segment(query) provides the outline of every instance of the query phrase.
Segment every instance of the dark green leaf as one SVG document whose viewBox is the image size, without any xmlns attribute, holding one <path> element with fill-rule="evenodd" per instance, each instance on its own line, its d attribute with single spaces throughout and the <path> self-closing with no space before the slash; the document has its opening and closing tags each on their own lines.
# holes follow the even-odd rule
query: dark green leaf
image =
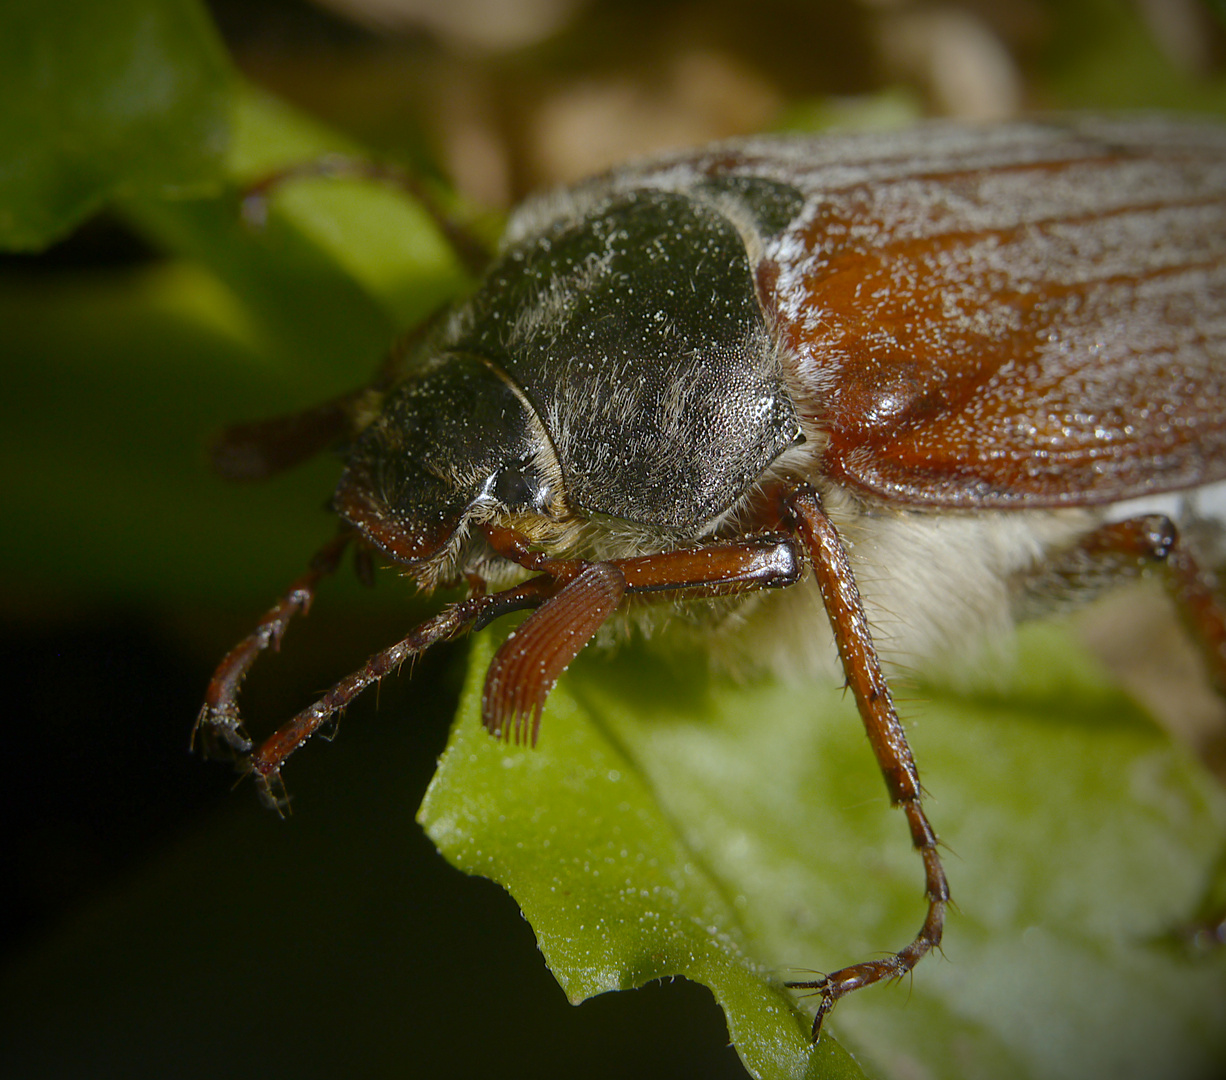
<svg viewBox="0 0 1226 1080">
<path fill-rule="evenodd" d="M 287 162 L 305 162 L 345 145 L 335 134 L 275 101 L 239 85 L 234 96 L 234 139 L 225 163 L 235 189 L 214 199 L 178 200 L 133 196 L 122 201 L 123 213 L 162 249 L 192 258 L 89 271 L 0 276 L 0 321 L 6 328 L 7 392 L 0 401 L 0 468 L 9 479 L 9 519 L 0 544 L 0 561 L 11 592 L 75 596 L 76 600 L 116 593 L 156 601 L 225 597 L 258 609 L 334 527 L 323 509 L 340 467 L 328 457 L 266 485 L 235 487 L 210 474 L 205 451 L 210 439 L 227 423 L 291 411 L 360 385 L 370 377 L 397 333 L 428 315 L 463 279 L 429 218 L 404 195 L 372 184 L 321 180 L 290 184 L 276 196 L 268 229 L 247 229 L 240 220 L 236 186 Z"/>
<path fill-rule="evenodd" d="M 37 3 L 12 2 L 0 6 L 0 246 L 13 249 L 38 249 L 63 235 L 115 194 L 169 196 L 201 191 L 219 180 L 229 128 L 230 67 L 209 20 L 197 0 L 41 0 Z"/>
</svg>

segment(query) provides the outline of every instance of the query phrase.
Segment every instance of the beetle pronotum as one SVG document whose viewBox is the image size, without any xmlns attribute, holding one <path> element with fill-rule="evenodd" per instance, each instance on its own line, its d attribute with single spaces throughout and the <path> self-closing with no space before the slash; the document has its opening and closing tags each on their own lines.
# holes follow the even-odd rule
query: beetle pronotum
<svg viewBox="0 0 1226 1080">
<path fill-rule="evenodd" d="M 906 973 L 940 942 L 950 889 L 880 656 L 906 656 L 908 663 L 1000 633 L 1014 618 L 1160 566 L 1219 686 L 1226 685 L 1226 624 L 1206 555 L 1200 557 L 1165 514 L 1132 511 L 1138 500 L 1226 479 L 1226 129 L 1163 119 L 1077 119 L 986 128 L 936 124 L 901 134 L 735 142 L 631 166 L 528 203 L 512 216 L 500 253 L 475 293 L 398 353 L 370 387 L 300 417 L 231 429 L 221 451 L 229 472 L 269 472 L 333 441 L 348 442 L 348 460 L 334 498 L 343 531 L 217 670 L 196 728 L 207 750 L 238 756 L 270 802 L 281 804 L 280 768 L 322 723 L 410 656 L 516 610 L 534 611 L 497 652 L 486 677 L 482 717 L 492 735 L 536 741 L 543 703 L 556 678 L 618 609 L 650 602 L 702 607 L 709 622 L 735 609 L 755 634 L 793 592 L 818 589 L 826 613 L 790 643 L 814 655 L 834 644 L 890 794 L 923 861 L 927 910 L 920 930 L 903 950 L 797 985 L 818 992 L 814 1039 L 833 1004 L 854 989 Z M 400 564 L 423 589 L 469 585 L 468 597 L 444 607 L 254 749 L 240 719 L 236 692 L 257 654 L 279 639 L 351 542 Z M 879 643 L 871 631 L 888 612 L 893 630 Z"/>
</svg>

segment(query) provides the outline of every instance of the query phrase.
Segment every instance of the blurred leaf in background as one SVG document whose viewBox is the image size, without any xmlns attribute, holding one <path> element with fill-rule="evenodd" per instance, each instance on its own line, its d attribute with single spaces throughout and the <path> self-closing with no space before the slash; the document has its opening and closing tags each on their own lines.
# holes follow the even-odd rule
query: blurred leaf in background
<svg viewBox="0 0 1226 1080">
<path fill-rule="evenodd" d="M 0 248 L 38 249 L 63 236 L 117 195 L 164 198 L 218 189 L 229 134 L 230 68 L 221 43 L 207 15 L 194 0 L 120 0 L 105 4 L 84 4 L 70 0 L 48 0 L 38 5 L 6 4 L 0 14 L 0 67 L 4 72 L 4 96 L 0 105 L 0 144 L 6 148 L 0 171 Z"/>
</svg>

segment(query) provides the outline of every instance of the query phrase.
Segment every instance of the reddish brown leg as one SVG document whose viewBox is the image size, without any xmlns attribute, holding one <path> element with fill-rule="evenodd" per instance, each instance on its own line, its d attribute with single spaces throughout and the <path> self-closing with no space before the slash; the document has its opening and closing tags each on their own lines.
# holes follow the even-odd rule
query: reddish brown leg
<svg viewBox="0 0 1226 1080">
<path fill-rule="evenodd" d="M 753 589 L 787 586 L 800 579 L 801 562 L 791 540 L 778 536 L 757 537 L 599 563 L 553 559 L 531 552 L 521 536 L 501 527 L 487 526 L 485 534 L 497 551 L 529 568 L 542 570 L 564 585 L 504 642 L 488 669 L 483 696 L 483 723 L 492 734 L 519 741 L 526 734 L 535 745 L 544 704 L 557 679 L 617 608 L 623 595 L 666 594 L 673 598 L 716 597 Z"/>
<path fill-rule="evenodd" d="M 1048 564 L 1043 572 L 1027 583 L 1024 605 L 1032 598 L 1039 613 L 1050 607 L 1052 598 L 1065 594 L 1085 596 L 1156 569 L 1162 573 L 1164 583 L 1193 642 L 1198 646 L 1208 675 L 1216 690 L 1226 697 L 1226 609 L 1216 576 L 1197 557 L 1194 549 L 1165 514 L 1152 514 L 1103 524 Z M 1226 737 L 1220 732 L 1198 747 L 1205 761 L 1219 776 L 1226 775 L 1221 765 L 1226 759 Z"/>
<path fill-rule="evenodd" d="M 892 805 L 901 807 L 909 825 L 913 845 L 923 858 L 928 911 L 920 930 L 912 942 L 897 954 L 846 967 L 815 981 L 789 983 L 789 987 L 817 991 L 821 998 L 812 1027 L 812 1038 L 817 1041 L 824 1019 L 840 998 L 853 991 L 877 982 L 905 975 L 941 941 L 945 910 L 950 896 L 937 845 L 937 838 L 922 808 L 918 772 L 880 664 L 845 547 L 815 492 L 807 488 L 799 490 L 790 501 L 797 529 L 808 550 L 810 561 L 825 605 L 846 676 L 887 787 Z"/>
<path fill-rule="evenodd" d="M 199 740 L 203 753 L 209 758 L 230 758 L 248 753 L 252 744 L 243 726 L 236 698 L 243 681 L 259 654 L 270 647 L 278 649 L 289 622 L 298 612 L 308 612 L 320 579 L 334 572 L 353 534 L 351 530 L 344 529 L 314 556 L 307 572 L 294 582 L 274 607 L 269 610 L 249 635 L 226 655 L 216 670 L 207 689 L 205 703 L 193 727 L 192 746 Z"/>
<path fill-rule="evenodd" d="M 668 593 L 667 599 L 691 599 L 732 595 L 757 589 L 786 587 L 800 581 L 802 566 L 799 553 L 792 538 L 774 533 L 727 541 L 712 541 L 704 545 L 608 561 L 621 571 L 627 582 L 626 593 L 632 595 Z M 485 531 L 493 549 L 522 566 L 547 573 L 561 581 L 568 581 L 591 564 L 583 560 L 558 560 L 533 552 L 519 534 L 497 526 L 486 526 Z"/>
<path fill-rule="evenodd" d="M 445 607 L 437 615 L 418 626 L 401 641 L 371 657 L 364 666 L 337 683 L 318 701 L 302 711 L 263 742 L 251 756 L 248 766 L 255 778 L 263 801 L 278 811 L 286 810 L 288 804 L 280 778 L 280 769 L 291 754 L 299 748 L 326 722 L 345 708 L 365 689 L 432 645 L 458 637 L 482 619 L 490 620 L 513 611 L 538 606 L 556 590 L 556 584 L 549 578 L 539 577 L 499 593 L 478 595 Z"/>
<path fill-rule="evenodd" d="M 1167 588 L 1192 639 L 1198 645 L 1210 679 L 1219 693 L 1226 695 L 1226 613 L 1216 576 L 1201 563 L 1167 515 L 1151 514 L 1105 524 L 1088 535 L 1055 567 L 1053 574 L 1075 587 L 1106 577 L 1120 579 L 1157 567 L 1163 572 Z M 1226 913 L 1216 898 L 1209 898 L 1191 924 L 1180 929 L 1178 934 L 1198 948 L 1218 948 L 1226 943 Z M 1198 748 L 1205 761 L 1221 779 L 1220 765 L 1225 754 L 1221 732 Z"/>
<path fill-rule="evenodd" d="M 449 606 L 394 645 L 378 653 L 267 739 L 245 764 L 255 776 L 263 799 L 279 811 L 287 805 L 279 774 L 287 758 L 331 718 L 353 701 L 362 691 L 432 645 L 486 625 L 507 613 L 528 608 L 542 608 L 519 629 L 531 642 L 526 663 L 514 656 L 520 647 L 504 643 L 503 673 L 510 670 L 515 684 L 489 697 L 491 711 L 484 721 L 491 730 L 503 731 L 512 724 L 516 708 L 531 708 L 545 697 L 555 678 L 616 607 L 617 577 L 625 578 L 625 593 L 666 591 L 687 595 L 724 595 L 738 591 L 791 584 L 799 578 L 800 561 L 790 539 L 773 536 L 603 563 L 552 559 L 530 552 L 526 540 L 509 530 L 491 526 L 484 529 L 496 549 L 542 574 L 504 592 L 475 595 Z M 197 726 L 242 734 L 232 745 L 244 754 L 252 745 L 240 728 L 235 697 L 241 679 L 260 650 L 283 631 L 296 590 L 291 590 L 248 639 L 226 658 L 210 686 L 210 696 Z M 584 615 L 583 605 L 594 605 L 596 612 Z"/>
<path fill-rule="evenodd" d="M 1203 565 L 1179 534 L 1179 530 L 1165 514 L 1150 514 L 1104 524 L 1081 539 L 1074 547 L 1050 562 L 1045 572 L 1027 584 L 1028 591 L 1038 596 L 1040 605 L 1065 592 L 1094 594 L 1108 584 L 1113 587 L 1154 567 L 1163 571 L 1168 589 L 1188 629 L 1201 648 L 1210 676 L 1219 690 L 1226 695 L 1226 618 L 1215 575 Z"/>
<path fill-rule="evenodd" d="M 1177 528 L 1166 515 L 1154 514 L 1106 524 L 1085 538 L 1079 546 L 1093 561 L 1113 568 L 1119 566 L 1121 560 L 1135 562 L 1140 567 L 1157 564 L 1164 570 L 1167 586 L 1185 624 L 1200 648 L 1210 676 L 1219 692 L 1226 695 L 1226 611 L 1219 596 L 1215 576 L 1199 562 L 1195 555 L 1181 539 Z"/>
</svg>

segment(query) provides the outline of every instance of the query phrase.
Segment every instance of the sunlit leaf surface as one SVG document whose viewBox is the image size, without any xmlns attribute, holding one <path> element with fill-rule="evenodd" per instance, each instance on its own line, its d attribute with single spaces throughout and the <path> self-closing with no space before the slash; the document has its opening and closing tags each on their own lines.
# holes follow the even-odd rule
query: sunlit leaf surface
<svg viewBox="0 0 1226 1080">
<path fill-rule="evenodd" d="M 891 812 L 854 710 L 835 687 L 735 684 L 709 677 L 702 658 L 630 649 L 615 659 L 584 656 L 552 697 L 537 750 L 497 743 L 479 725 L 480 684 L 491 645 L 477 647 L 462 713 L 420 816 L 433 840 L 457 867 L 497 879 L 515 896 L 535 930 L 544 957 L 572 1001 L 677 974 L 708 984 L 725 1010 L 732 1036 L 750 1072 L 768 1077 L 854 1075 L 854 1065 L 827 1039 L 808 1060 L 803 1028 L 780 984 L 808 967 L 829 969 L 905 944 L 923 917 L 922 876 L 900 816 Z M 839 1004 L 829 1029 L 874 1075 L 970 1077 L 1201 1076 L 1226 1063 L 1226 957 L 1193 960 L 1165 939 L 1197 907 L 1226 825 L 1226 801 L 1202 771 L 1093 671 L 1058 629 L 1028 634 L 1019 673 L 1006 694 L 978 698 L 925 689 L 910 726 L 956 898 L 943 955 L 920 964 L 911 985 L 869 989 Z"/>
</svg>

